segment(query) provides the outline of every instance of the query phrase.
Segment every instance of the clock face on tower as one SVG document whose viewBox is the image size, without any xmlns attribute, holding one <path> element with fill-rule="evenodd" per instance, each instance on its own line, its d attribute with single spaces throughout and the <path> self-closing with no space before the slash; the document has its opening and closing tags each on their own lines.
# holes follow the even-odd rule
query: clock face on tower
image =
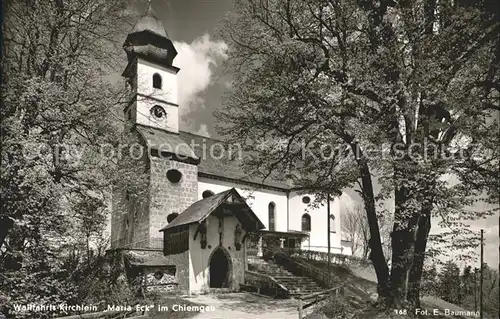
<svg viewBox="0 0 500 319">
<path fill-rule="evenodd" d="M 150 111 L 155 120 L 159 121 L 163 121 L 166 120 L 167 115 L 165 109 L 160 106 L 156 105 L 152 107 Z"/>
</svg>

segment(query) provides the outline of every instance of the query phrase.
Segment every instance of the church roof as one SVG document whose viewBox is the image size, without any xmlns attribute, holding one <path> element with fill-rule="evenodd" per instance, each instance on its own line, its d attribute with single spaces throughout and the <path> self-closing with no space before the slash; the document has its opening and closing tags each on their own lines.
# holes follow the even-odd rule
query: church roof
<svg viewBox="0 0 500 319">
<path fill-rule="evenodd" d="M 164 27 L 162 22 L 155 16 L 152 10 L 151 4 L 148 4 L 148 8 L 145 14 L 138 20 L 129 34 L 128 34 L 123 46 L 129 61 L 129 65 L 135 61 L 136 56 L 146 60 L 163 65 L 168 68 L 178 69 L 172 66 L 173 60 L 177 54 L 177 52 Z"/>
<path fill-rule="evenodd" d="M 199 159 L 191 148 L 189 144 L 184 141 L 179 134 L 171 133 L 163 130 L 137 124 L 136 128 L 151 149 L 159 150 L 169 153 L 174 153 L 180 157 L 189 158 L 196 160 Z"/>
<path fill-rule="evenodd" d="M 257 216 L 246 203 L 246 202 L 234 188 L 228 190 L 200 200 L 194 203 L 185 210 L 170 223 L 159 231 L 163 231 L 184 225 L 203 222 L 204 220 L 225 203 L 237 205 L 237 208 L 233 212 L 236 218 L 241 222 L 244 229 L 251 230 L 256 230 L 266 228 Z"/>
<path fill-rule="evenodd" d="M 168 37 L 162 22 L 154 15 L 151 4 L 149 4 L 146 13 L 138 20 L 133 29 L 131 33 L 146 31 L 150 31 L 155 33 L 168 39 Z"/>
<path fill-rule="evenodd" d="M 227 179 L 233 182 L 238 183 L 246 184 L 250 183 L 258 187 L 264 186 L 287 190 L 291 189 L 292 185 L 271 176 L 264 180 L 248 175 L 242 168 L 242 159 L 234 156 L 238 152 L 238 148 L 231 148 L 225 142 L 207 137 L 181 131 L 179 134 L 168 132 L 161 129 L 136 124 L 136 128 L 151 149 L 159 150 L 160 149 L 165 152 L 171 151 L 182 158 L 189 158 L 198 162 L 198 173 L 203 176 L 204 175 L 210 178 L 221 179 Z"/>
<path fill-rule="evenodd" d="M 228 146 L 225 142 L 211 138 L 198 135 L 187 132 L 180 132 L 180 137 L 189 145 L 193 145 L 193 151 L 200 160 L 198 167 L 198 172 L 209 176 L 209 177 L 229 179 L 237 183 L 249 183 L 277 188 L 285 190 L 291 189 L 292 185 L 277 178 L 271 176 L 264 180 L 258 177 L 250 176 L 242 169 L 242 158 L 234 158 L 238 153 L 238 148 Z M 209 150 L 213 150 L 215 154 L 211 154 Z M 216 153 L 222 150 L 222 154 Z"/>
</svg>

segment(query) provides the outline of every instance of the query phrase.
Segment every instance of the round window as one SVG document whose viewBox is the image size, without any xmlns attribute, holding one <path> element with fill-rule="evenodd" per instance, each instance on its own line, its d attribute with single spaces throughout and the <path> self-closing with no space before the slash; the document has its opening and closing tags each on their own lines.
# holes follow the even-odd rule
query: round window
<svg viewBox="0 0 500 319">
<path fill-rule="evenodd" d="M 202 198 L 207 198 L 214 195 L 214 194 L 215 193 L 210 190 L 205 190 L 202 194 Z"/>
<path fill-rule="evenodd" d="M 305 196 L 302 198 L 302 202 L 306 204 L 310 203 L 311 200 L 309 196 Z"/>
<path fill-rule="evenodd" d="M 168 215 L 167 218 L 167 222 L 170 223 L 180 214 L 177 213 L 172 213 Z"/>
<path fill-rule="evenodd" d="M 179 170 L 175 169 L 171 169 L 167 171 L 167 178 L 170 182 L 174 183 L 178 183 L 181 179 L 182 178 L 182 174 Z"/>
</svg>

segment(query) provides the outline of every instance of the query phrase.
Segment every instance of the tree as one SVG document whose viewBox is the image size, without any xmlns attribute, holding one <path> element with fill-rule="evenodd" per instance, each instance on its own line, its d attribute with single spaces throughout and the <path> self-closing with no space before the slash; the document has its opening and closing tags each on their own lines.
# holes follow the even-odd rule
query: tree
<svg viewBox="0 0 500 319">
<path fill-rule="evenodd" d="M 347 239 L 351 241 L 351 247 L 353 255 L 357 253 L 359 248 L 361 248 L 363 258 L 366 259 L 368 255 L 368 229 L 367 224 L 365 220 L 366 216 L 359 205 L 357 205 L 352 208 L 346 209 L 345 213 L 342 215 L 341 226 L 342 233 L 347 235 Z"/>
<path fill-rule="evenodd" d="M 485 313 L 491 314 L 493 318 L 494 317 L 498 317 L 499 313 L 499 274 L 498 270 L 493 269 L 486 264 L 484 264 L 484 272 L 483 293 L 484 307 Z"/>
<path fill-rule="evenodd" d="M 100 255 L 90 242 L 98 244 L 102 238 L 96 235 L 103 225 L 111 186 L 142 188 L 144 177 L 140 164 L 128 157 L 118 160 L 121 154 L 119 146 L 129 142 L 130 138 L 120 114 L 127 97 L 126 90 L 108 75 L 117 70 L 120 60 L 115 57 L 121 27 L 129 26 L 123 1 L 106 0 L 46 1 L 31 0 L 26 1 L 9 1 L 4 3 L 2 77 L 1 142 L 0 208 L 0 293 L 9 297 L 9 305 L 42 301 L 46 303 L 77 302 L 79 286 L 73 275 L 93 268 Z M 83 239 L 80 235 L 82 226 L 87 231 Z M 78 256 L 87 256 L 83 264 Z"/>
<path fill-rule="evenodd" d="M 437 286 L 438 279 L 437 274 L 438 276 L 436 265 L 432 264 L 433 265 L 423 269 L 421 290 L 423 294 L 430 295 L 438 295 L 437 291 L 438 285 Z"/>
<path fill-rule="evenodd" d="M 357 253 L 358 249 L 361 249 L 361 257 L 366 260 L 368 257 L 370 247 L 369 246 L 370 232 L 368 222 L 362 205 L 355 205 L 354 207 L 346 209 L 345 213 L 342 215 L 341 226 L 342 232 L 347 235 L 347 237 L 351 242 L 351 247 L 353 254 Z M 378 218 L 378 222 L 381 233 L 381 237 L 383 250 L 386 257 L 390 257 L 390 239 L 391 213 L 386 213 Z"/>
<path fill-rule="evenodd" d="M 498 163 L 498 123 L 491 115 L 498 110 L 498 52 L 500 26 L 493 11 L 485 3 L 452 5 L 445 1 L 383 2 L 361 1 L 333 1 L 256 0 L 238 2 L 236 12 L 227 19 L 222 34 L 230 44 L 229 71 L 236 75 L 223 107 L 217 114 L 224 126 L 219 131 L 230 140 L 245 141 L 247 151 L 251 154 L 244 162 L 247 173 L 265 178 L 271 175 L 316 192 L 320 201 L 328 194 L 357 184 L 361 192 L 370 232 L 370 259 L 377 275 L 379 301 L 387 307 L 404 308 L 407 301 L 418 307 L 420 282 L 432 215 L 442 217 L 444 224 L 454 226 L 447 236 L 454 236 L 453 244 L 466 249 L 467 242 L 457 234 L 465 219 L 477 218 L 478 214 L 462 209 L 486 192 L 486 200 L 497 201 L 499 178 L 495 167 Z M 391 272 L 384 256 L 376 200 L 393 200 L 395 208 L 391 247 Z M 463 151 L 470 155 L 481 149 L 491 151 L 480 160 L 472 156 L 461 156 Z M 382 185 L 382 191 L 376 195 L 372 183 L 376 177 Z M 443 178 L 451 174 L 458 181 L 451 183 Z"/>
<path fill-rule="evenodd" d="M 463 273 L 461 277 L 461 285 L 460 290 L 463 297 L 461 298 L 462 302 L 468 297 L 473 295 L 474 291 L 474 280 L 472 271 L 472 267 L 469 265 L 464 268 Z"/>
<path fill-rule="evenodd" d="M 449 261 L 445 265 L 439 276 L 439 285 L 438 289 L 439 297 L 449 302 L 456 304 L 460 304 L 462 300 L 461 289 L 460 270 L 456 263 Z"/>
</svg>

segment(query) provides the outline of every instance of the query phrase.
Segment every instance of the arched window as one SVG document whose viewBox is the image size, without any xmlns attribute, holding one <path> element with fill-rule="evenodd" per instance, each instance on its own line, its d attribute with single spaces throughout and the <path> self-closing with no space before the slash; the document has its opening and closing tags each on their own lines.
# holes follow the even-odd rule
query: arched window
<svg viewBox="0 0 500 319">
<path fill-rule="evenodd" d="M 330 214 L 330 226 L 331 232 L 335 233 L 336 231 L 336 227 L 335 216 L 334 214 Z"/>
<path fill-rule="evenodd" d="M 210 190 L 205 190 L 202 194 L 202 198 L 204 199 L 214 195 L 214 192 Z"/>
<path fill-rule="evenodd" d="M 162 88 L 162 80 L 161 76 L 157 73 L 156 72 L 153 76 L 153 88 L 160 89 Z"/>
<path fill-rule="evenodd" d="M 304 231 L 311 231 L 311 218 L 309 214 L 306 213 L 302 215 L 302 226 L 301 230 Z"/>
<path fill-rule="evenodd" d="M 275 204 L 274 202 L 270 202 L 268 208 L 269 227 L 270 232 L 275 230 Z"/>
</svg>

